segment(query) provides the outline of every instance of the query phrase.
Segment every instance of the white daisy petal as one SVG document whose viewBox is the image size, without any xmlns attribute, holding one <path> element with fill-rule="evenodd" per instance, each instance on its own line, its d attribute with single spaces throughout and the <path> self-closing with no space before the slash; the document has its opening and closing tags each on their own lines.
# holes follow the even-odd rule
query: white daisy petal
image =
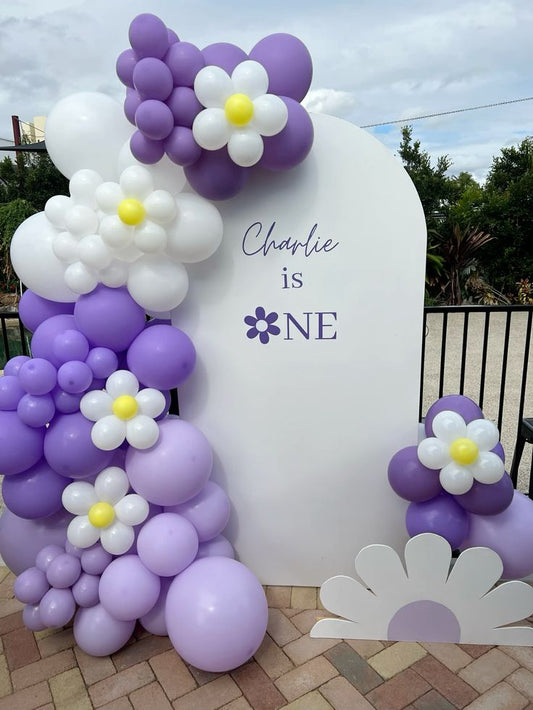
<svg viewBox="0 0 533 710">
<path fill-rule="evenodd" d="M 126 437 L 126 423 L 113 415 L 110 415 L 98 420 L 93 426 L 91 432 L 91 438 L 95 446 L 101 450 L 110 451 L 119 447 L 123 442 Z"/>
<path fill-rule="evenodd" d="M 242 167 L 250 167 L 256 164 L 260 159 L 263 153 L 264 147 L 262 138 L 257 131 L 250 129 L 242 129 L 234 132 L 231 136 L 228 143 L 228 152 L 233 162 Z"/>
<path fill-rule="evenodd" d="M 68 485 L 64 490 L 62 494 L 62 503 L 66 510 L 76 515 L 86 515 L 93 504 L 97 502 L 97 499 L 94 488 L 90 483 L 83 481 L 77 481 Z"/>
<path fill-rule="evenodd" d="M 115 249 L 119 249 L 124 247 L 132 242 L 134 228 L 123 223 L 117 214 L 104 217 L 100 223 L 99 232 L 104 242 L 109 246 Z"/>
<path fill-rule="evenodd" d="M 142 225 L 135 230 L 133 242 L 136 249 L 143 253 L 155 253 L 164 250 L 167 244 L 167 231 L 160 225 L 150 221 L 145 221 Z"/>
<path fill-rule="evenodd" d="M 432 429 L 435 436 L 450 445 L 456 439 L 465 437 L 467 429 L 463 418 L 457 413 L 453 411 L 442 411 L 437 414 L 433 420 L 432 425 Z"/>
<path fill-rule="evenodd" d="M 122 555 L 130 549 L 134 541 L 134 532 L 131 526 L 125 525 L 117 519 L 111 525 L 101 531 L 100 540 L 103 548 L 112 555 Z"/>
<path fill-rule="evenodd" d="M 499 432 L 497 426 L 491 421 L 487 419 L 478 419 L 468 423 L 466 430 L 466 436 L 473 441 L 481 451 L 489 451 L 495 447 L 499 440 Z"/>
<path fill-rule="evenodd" d="M 153 418 L 159 416 L 163 411 L 166 405 L 166 401 L 164 395 L 158 390 L 151 388 L 147 388 L 140 391 L 136 397 L 136 400 L 139 406 L 139 410 L 140 414 Z"/>
<path fill-rule="evenodd" d="M 288 119 L 288 110 L 286 105 L 280 97 L 272 94 L 266 94 L 256 98 L 253 102 L 254 108 L 254 112 L 252 122 L 252 127 L 256 129 L 261 135 L 268 136 L 272 136 L 277 134 L 282 131 L 286 124 Z"/>
<path fill-rule="evenodd" d="M 256 61 L 251 60 L 247 60 L 237 65 L 232 73 L 231 78 L 235 92 L 244 94 L 254 99 L 267 93 L 269 82 L 269 77 L 264 67 Z"/>
<path fill-rule="evenodd" d="M 113 255 L 115 259 L 126 264 L 134 263 L 138 259 L 143 255 L 143 252 L 138 249 L 135 245 L 132 236 L 132 241 L 129 245 L 122 249 L 114 251 Z M 136 229 L 133 234 L 137 234 L 138 230 L 144 228 L 144 223 L 140 228 Z M 129 271 L 127 265 L 126 268 L 126 281 Z"/>
<path fill-rule="evenodd" d="M 145 199 L 144 204 L 148 218 L 161 224 L 166 224 L 172 221 L 175 217 L 177 213 L 176 202 L 175 198 L 168 192 L 164 190 L 155 190 Z"/>
<path fill-rule="evenodd" d="M 447 492 L 456 495 L 460 495 L 469 491 L 473 484 L 473 474 L 469 471 L 467 467 L 458 464 L 452 461 L 452 462 L 443 467 L 439 475 L 439 479 L 442 486 Z"/>
<path fill-rule="evenodd" d="M 88 517 L 84 515 L 74 518 L 69 524 L 67 531 L 67 540 L 73 545 L 80 548 L 86 548 L 90 547 L 98 541 L 100 536 L 100 531 L 90 523 Z"/>
<path fill-rule="evenodd" d="M 391 580 L 395 580 L 396 584 L 406 579 L 405 571 L 402 563 L 397 553 L 391 548 L 385 545 L 375 545 L 375 546 L 363 548 L 356 557 L 355 566 L 357 572 L 368 588 L 378 596 L 385 593 L 390 588 Z"/>
<path fill-rule="evenodd" d="M 418 446 L 417 452 L 419 460 L 425 467 L 432 469 L 440 469 L 451 461 L 451 458 L 448 452 L 449 447 L 443 442 L 435 437 L 429 437 L 422 440 Z"/>
<path fill-rule="evenodd" d="M 118 503 L 127 493 L 129 489 L 129 481 L 127 475 L 124 470 L 118 467 L 108 467 L 101 472 L 97 477 L 95 481 L 94 488 L 98 500 L 104 501 L 114 505 Z"/>
<path fill-rule="evenodd" d="M 145 449 L 149 448 L 155 444 L 159 437 L 159 428 L 156 422 L 151 418 L 141 414 L 126 422 L 126 437 L 129 444 L 133 447 L 139 449 Z"/>
<path fill-rule="evenodd" d="M 134 374 L 127 370 L 117 370 L 109 376 L 106 382 L 106 389 L 111 398 L 114 399 L 120 396 L 125 395 L 135 396 L 138 392 L 139 384 L 137 379 Z"/>
<path fill-rule="evenodd" d="M 452 551 L 448 541 L 437 535 L 431 538 L 431 543 L 419 535 L 410 539 L 406 544 L 404 556 L 408 578 L 414 583 L 423 586 L 441 585 L 445 584 L 449 573 Z"/>
<path fill-rule="evenodd" d="M 106 391 L 100 390 L 92 390 L 85 394 L 80 401 L 80 410 L 84 417 L 92 421 L 96 421 L 101 418 L 112 413 L 112 399 Z"/>
<path fill-rule="evenodd" d="M 231 128 L 226 118 L 223 108 L 210 108 L 202 111 L 196 116 L 192 126 L 193 136 L 198 145 L 207 150 L 217 150 L 226 145 L 231 135 Z"/>
<path fill-rule="evenodd" d="M 126 525 L 132 526 L 141 524 L 147 517 L 149 513 L 149 503 L 143 498 L 136 494 L 129 494 L 122 498 L 115 506 L 115 512 L 119 520 Z"/>
<path fill-rule="evenodd" d="M 52 242 L 52 250 L 57 258 L 64 263 L 73 263 L 79 259 L 79 249 L 80 241 L 73 235 L 69 232 L 65 231 L 55 235 Z"/>
<path fill-rule="evenodd" d="M 119 184 L 112 182 L 105 182 L 98 186 L 95 193 L 97 203 L 101 210 L 107 214 L 116 214 L 118 206 L 124 196 Z"/>
<path fill-rule="evenodd" d="M 219 67 L 213 66 L 207 66 L 200 70 L 196 76 L 194 83 L 194 90 L 199 101 L 202 105 L 208 108 L 223 106 L 226 100 L 234 91 L 233 84 L 227 73 Z"/>
<path fill-rule="evenodd" d="M 149 171 L 144 167 L 140 165 L 133 165 L 128 167 L 121 173 L 119 181 L 125 199 L 126 198 L 135 198 L 143 201 L 154 189 L 154 185 L 152 177 Z"/>
<path fill-rule="evenodd" d="M 486 484 L 496 483 L 503 477 L 505 470 L 504 464 L 500 457 L 493 453 L 481 451 L 476 460 L 469 467 L 475 479 L 480 482 Z"/>
</svg>

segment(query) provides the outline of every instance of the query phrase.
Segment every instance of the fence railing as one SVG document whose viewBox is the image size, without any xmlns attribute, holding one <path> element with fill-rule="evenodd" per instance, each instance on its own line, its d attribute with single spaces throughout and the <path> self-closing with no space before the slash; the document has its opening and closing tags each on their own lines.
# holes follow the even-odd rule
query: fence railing
<svg viewBox="0 0 533 710">
<path fill-rule="evenodd" d="M 0 324 L 2 336 L 0 343 L 0 370 L 3 369 L 5 362 L 16 355 L 24 354 L 29 356 L 28 338 L 17 311 L 6 309 L 0 309 Z"/>
</svg>

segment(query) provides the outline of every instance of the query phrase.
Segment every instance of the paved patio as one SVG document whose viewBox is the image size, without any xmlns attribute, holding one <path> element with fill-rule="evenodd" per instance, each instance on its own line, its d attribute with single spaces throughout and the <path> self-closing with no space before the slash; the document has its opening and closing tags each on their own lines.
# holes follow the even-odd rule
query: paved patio
<svg viewBox="0 0 533 710">
<path fill-rule="evenodd" d="M 0 573 L 0 710 L 87 710 L 94 708 L 114 710 L 274 710 L 285 708 L 293 710 L 400 710 L 407 707 L 422 710 L 452 710 L 457 707 L 478 710 L 515 710 L 533 707 L 533 648 L 380 642 L 310 639 L 308 630 L 324 613 L 317 605 L 316 588 L 267 587 L 270 612 L 268 634 L 253 660 L 229 674 L 206 673 L 187 666 L 174 651 L 167 637 L 152 636 L 139 627 L 130 643 L 112 657 L 96 658 L 88 656 L 75 645 L 71 628 L 32 633 L 23 626 L 20 603 L 12 597 L 13 575 L 4 566 Z"/>
</svg>

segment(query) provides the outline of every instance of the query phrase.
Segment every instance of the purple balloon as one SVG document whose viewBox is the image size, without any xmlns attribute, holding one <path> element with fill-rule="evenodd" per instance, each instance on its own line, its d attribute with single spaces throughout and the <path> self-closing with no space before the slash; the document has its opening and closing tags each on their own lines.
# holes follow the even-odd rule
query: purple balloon
<svg viewBox="0 0 533 710">
<path fill-rule="evenodd" d="M 51 317 L 62 314 L 72 314 L 74 309 L 74 303 L 63 303 L 53 301 L 43 298 L 30 290 L 26 290 L 22 295 L 18 306 L 20 319 L 26 328 L 32 332 L 34 332 L 40 324 Z"/>
<path fill-rule="evenodd" d="M 93 373 L 90 367 L 84 362 L 77 360 L 73 360 L 62 365 L 57 372 L 57 381 L 60 388 L 69 394 L 80 394 L 84 392 L 90 387 L 93 380 Z"/>
<path fill-rule="evenodd" d="M 50 516 L 62 509 L 62 492 L 71 481 L 50 468 L 44 458 L 31 468 L 17 475 L 4 478 L 2 485 L 2 496 L 7 507 L 16 515 L 22 518 L 35 519 Z"/>
<path fill-rule="evenodd" d="M 173 44 L 175 42 L 180 41 L 178 36 L 175 32 L 175 31 L 167 27 L 169 45 Z"/>
<path fill-rule="evenodd" d="M 202 150 L 194 139 L 191 128 L 180 126 L 176 126 L 172 131 L 164 143 L 165 151 L 170 160 L 183 167 L 193 165 L 201 158 Z"/>
<path fill-rule="evenodd" d="M 77 581 L 73 585 L 71 590 L 75 601 L 80 607 L 91 607 L 99 603 L 99 593 L 98 593 L 100 578 L 98 575 L 93 575 L 85 573 L 82 573 Z"/>
<path fill-rule="evenodd" d="M 298 102 L 304 98 L 308 91 L 312 80 L 313 70 L 311 56 L 306 46 L 295 36 L 284 33 L 276 33 L 268 36 L 259 41 L 250 52 L 250 59 L 254 60 L 263 65 L 269 76 L 269 85 L 268 92 L 279 95 L 289 97 Z"/>
<path fill-rule="evenodd" d="M 57 411 L 63 414 L 70 414 L 79 411 L 79 405 L 82 395 L 80 394 L 71 394 L 66 392 L 57 386 L 52 393 L 53 400 Z"/>
<path fill-rule="evenodd" d="M 153 99 L 164 101 L 168 98 L 173 88 L 173 79 L 172 74 L 168 66 L 162 60 L 152 57 L 146 57 L 137 62 L 133 71 L 133 84 L 142 100 Z"/>
<path fill-rule="evenodd" d="M 88 339 L 91 345 L 107 347 L 117 352 L 125 350 L 139 333 L 143 330 L 145 323 L 145 315 L 143 310 L 131 297 L 125 287 L 112 289 L 99 284 L 91 293 L 80 296 L 75 306 L 74 315 L 78 328 Z"/>
<path fill-rule="evenodd" d="M 171 45 L 165 57 L 165 61 L 171 72 L 174 85 L 177 86 L 192 87 L 197 74 L 205 65 L 205 60 L 201 51 L 195 45 L 182 41 Z"/>
<path fill-rule="evenodd" d="M 28 426 L 38 428 L 43 427 L 51 421 L 55 413 L 55 405 L 53 397 L 49 394 L 41 395 L 37 395 L 25 394 L 18 403 L 17 409 L 17 413 L 22 422 Z"/>
<path fill-rule="evenodd" d="M 192 128 L 193 121 L 203 108 L 196 96 L 193 89 L 185 86 L 177 86 L 171 94 L 166 103 L 172 112 L 176 126 Z"/>
<path fill-rule="evenodd" d="M 427 532 L 434 533 L 445 538 L 453 549 L 459 548 L 469 533 L 469 515 L 453 498 L 444 493 L 433 499 L 423 502 L 409 504 L 406 515 L 406 525 L 409 535 L 413 536 Z"/>
<path fill-rule="evenodd" d="M 119 56 L 116 63 L 116 72 L 121 82 L 128 87 L 133 88 L 133 72 L 137 59 L 133 49 L 130 48 L 123 51 Z"/>
<path fill-rule="evenodd" d="M 238 46 L 228 43 L 221 42 L 209 45 L 202 50 L 206 65 L 213 65 L 218 66 L 225 70 L 230 76 L 237 65 L 248 59 L 248 55 Z"/>
<path fill-rule="evenodd" d="M 46 572 L 47 579 L 50 585 L 56 588 L 67 588 L 72 586 L 79 578 L 81 571 L 80 559 L 65 552 L 55 557 L 48 566 Z"/>
<path fill-rule="evenodd" d="M 124 621 L 134 620 L 148 613 L 156 603 L 160 593 L 160 580 L 158 576 L 146 568 L 137 555 L 128 554 L 117 558 L 106 568 L 101 577 L 99 590 L 101 605 L 116 619 Z"/>
<path fill-rule="evenodd" d="M 137 130 L 133 134 L 130 140 L 130 149 L 134 157 L 140 162 L 146 164 L 153 164 L 158 162 L 165 154 L 164 142 L 153 140 L 143 135 L 141 131 Z"/>
<path fill-rule="evenodd" d="M 112 555 L 105 550 L 98 542 L 97 544 L 83 551 L 81 557 L 81 565 L 84 572 L 91 575 L 101 575 L 113 559 Z"/>
<path fill-rule="evenodd" d="M 76 330 L 76 323 L 73 315 L 67 314 L 54 316 L 42 322 L 35 331 L 31 341 L 31 349 L 34 357 L 47 360 L 58 368 L 63 362 L 54 355 L 54 344 L 56 336 L 70 330 Z"/>
<path fill-rule="evenodd" d="M 189 337 L 182 331 L 170 325 L 154 325 L 146 329 L 137 336 L 128 349 L 127 358 L 128 369 L 147 387 L 166 390 L 175 388 L 182 384 L 190 375 L 194 368 L 196 360 L 196 352 L 193 344 Z"/>
<path fill-rule="evenodd" d="M 58 362 L 63 364 L 73 360 L 76 361 L 83 361 L 87 358 L 89 351 L 89 343 L 86 337 L 80 331 L 72 329 L 64 331 L 55 337 L 53 343 L 53 349 L 54 355 Z"/>
<path fill-rule="evenodd" d="M 268 170 L 276 171 L 289 169 L 302 162 L 307 156 L 313 144 L 314 132 L 312 121 L 306 110 L 296 101 L 285 96 L 280 96 L 288 108 L 288 119 L 285 128 L 277 135 L 263 138 L 264 146 L 263 156 L 257 165 Z"/>
<path fill-rule="evenodd" d="M 156 57 L 161 58 L 166 54 L 169 44 L 169 37 L 167 29 L 162 20 L 156 16 L 150 13 L 144 13 L 135 17 L 130 24 L 129 31 L 129 40 L 132 47 L 137 58 L 148 57 Z"/>
<path fill-rule="evenodd" d="M 151 449 L 139 450 L 129 447 L 126 456 L 126 471 L 133 489 L 148 501 L 160 505 L 176 505 L 192 498 L 199 493 L 208 480 L 212 468 L 213 458 L 210 446 L 203 434 L 191 424 L 180 419 L 168 418 L 159 424 L 160 436 L 158 441 Z M 157 470 L 157 475 L 152 474 Z"/>
<path fill-rule="evenodd" d="M 234 559 L 235 553 L 232 545 L 223 535 L 219 535 L 211 540 L 200 544 L 198 550 L 197 559 L 214 556 L 222 556 Z"/>
<path fill-rule="evenodd" d="M 150 99 L 141 102 L 135 114 L 135 123 L 138 128 L 144 135 L 153 140 L 163 140 L 169 136 L 174 126 L 174 119 L 171 109 L 163 102 L 158 100 Z"/>
<path fill-rule="evenodd" d="M 438 476 L 435 471 L 427 468 L 419 461 L 417 453 L 417 446 L 411 446 L 402 449 L 395 453 L 388 466 L 388 478 L 391 486 L 397 495 L 409 501 L 420 502 L 435 498 L 442 490 Z"/>
<path fill-rule="evenodd" d="M 174 579 L 170 577 L 163 577 L 161 580 L 161 590 L 157 601 L 153 608 L 146 614 L 139 619 L 139 623 L 151 634 L 164 636 L 168 635 L 166 624 L 165 615 L 166 600 L 169 587 Z"/>
<path fill-rule="evenodd" d="M 0 475 L 12 475 L 22 473 L 38 462 L 43 454 L 43 444 L 45 432 L 44 428 L 29 427 L 20 420 L 16 412 L 10 411 L 0 411 Z"/>
<path fill-rule="evenodd" d="M 505 453 L 502 445 L 499 441 L 494 448 L 491 451 L 497 455 L 505 462 Z"/>
<path fill-rule="evenodd" d="M 507 579 L 519 579 L 533 573 L 533 546 L 530 542 L 533 538 L 533 501 L 516 490 L 511 503 L 502 513 L 494 515 L 471 515 L 470 533 L 461 546 L 462 549 L 479 546 L 491 548 L 499 555 L 503 563 L 503 577 Z"/>
<path fill-rule="evenodd" d="M 86 363 L 92 370 L 94 377 L 106 379 L 110 375 L 118 368 L 118 358 L 114 351 L 108 348 L 100 347 L 96 347 L 91 349 L 85 361 Z"/>
<path fill-rule="evenodd" d="M 169 636 L 177 652 L 185 661 L 202 670 L 214 672 L 226 672 L 243 664 L 256 652 L 264 637 L 268 619 L 267 601 L 261 584 L 248 568 L 234 560 L 223 557 L 209 557 L 196 561 L 174 579 L 167 594 L 166 611 L 166 623 Z"/>
<path fill-rule="evenodd" d="M 35 395 L 43 395 L 52 391 L 56 385 L 57 381 L 57 370 L 47 359 L 36 357 L 25 362 L 20 369 L 18 375 L 20 384 L 27 393 Z"/>
<path fill-rule="evenodd" d="M 44 455 L 51 468 L 62 476 L 75 479 L 84 479 L 99 472 L 108 465 L 113 455 L 113 451 L 103 451 L 95 446 L 91 439 L 91 431 L 93 424 L 80 413 L 57 415 L 46 431 L 44 439 Z"/>
<path fill-rule="evenodd" d="M 83 549 L 75 546 L 67 540 L 65 544 L 65 551 L 69 554 L 76 557 L 80 558 L 83 553 Z"/>
<path fill-rule="evenodd" d="M 142 102 L 142 100 L 138 94 L 135 89 L 128 88 L 126 91 L 126 97 L 124 101 L 124 112 L 128 120 L 131 124 L 135 125 L 135 115 L 137 110 Z"/>
<path fill-rule="evenodd" d="M 247 169 L 237 165 L 230 158 L 226 148 L 214 151 L 204 150 L 199 160 L 192 165 L 185 167 L 185 174 L 192 188 L 200 195 L 211 200 L 220 200 L 229 199 L 239 193 L 246 183 L 248 175 Z"/>
<path fill-rule="evenodd" d="M 13 375 L 5 375 L 0 378 L 0 410 L 5 411 L 12 411 L 16 410 L 19 402 L 25 393 L 20 384 L 17 376 Z"/>
<path fill-rule="evenodd" d="M 74 637 L 78 646 L 86 653 L 93 656 L 107 656 L 119 650 L 130 638 L 135 627 L 135 621 L 119 621 L 106 611 L 101 603 L 88 608 L 80 608 L 75 617 L 73 629 Z"/>
<path fill-rule="evenodd" d="M 36 567 L 45 573 L 52 561 L 58 556 L 64 553 L 64 546 L 60 546 L 55 544 L 48 544 L 37 553 L 35 560 Z"/>
<path fill-rule="evenodd" d="M 484 418 L 482 411 L 476 403 L 468 397 L 461 395 L 446 395 L 437 400 L 428 410 L 424 422 L 425 426 L 426 436 L 430 437 L 434 436 L 432 425 L 435 415 L 443 411 L 453 411 L 458 413 L 464 419 L 467 424 L 476 419 L 480 419 Z"/>
<path fill-rule="evenodd" d="M 4 367 L 4 376 L 16 376 L 18 379 L 18 374 L 22 365 L 30 360 L 30 356 L 20 355 L 21 356 L 16 356 L 7 361 Z"/>
<path fill-rule="evenodd" d="M 200 542 L 205 542 L 214 538 L 221 533 L 228 523 L 230 515 L 230 501 L 224 490 L 214 482 L 208 481 L 198 495 L 185 503 L 164 510 L 176 513 L 186 519 L 194 526 Z"/>
<path fill-rule="evenodd" d="M 50 587 L 45 574 L 43 571 L 34 566 L 27 569 L 20 574 L 15 580 L 13 588 L 15 597 L 24 604 L 37 605 Z"/>
<path fill-rule="evenodd" d="M 76 604 L 70 589 L 58 589 L 52 588 L 43 597 L 39 605 L 39 611 L 41 619 L 47 627 L 61 627 L 66 625 L 74 616 L 76 609 Z"/>
<path fill-rule="evenodd" d="M 22 618 L 25 625 L 28 629 L 34 632 L 41 631 L 47 628 L 40 617 L 39 608 L 37 605 L 26 605 L 23 610 Z"/>
<path fill-rule="evenodd" d="M 58 513 L 52 516 L 35 520 L 29 520 L 18 517 L 6 508 L 0 518 L 0 553 L 6 565 L 17 575 L 26 569 L 33 566 L 37 563 L 37 556 L 40 550 L 46 546 L 52 544 L 60 546 L 59 552 L 63 552 L 66 539 L 66 532 L 67 526 L 73 516 L 62 510 Z"/>
<path fill-rule="evenodd" d="M 180 515 L 170 512 L 166 512 L 156 516 L 142 526 L 137 539 L 137 553 L 142 563 L 152 572 L 160 577 L 174 576 L 182 571 L 195 559 L 198 549 L 198 535 L 192 523 Z"/>
<path fill-rule="evenodd" d="M 502 512 L 512 503 L 514 492 L 513 484 L 509 476 L 506 472 L 498 482 L 491 484 L 484 484 L 474 480 L 472 488 L 465 494 L 455 496 L 455 500 L 468 512 L 480 515 L 494 515 Z"/>
</svg>

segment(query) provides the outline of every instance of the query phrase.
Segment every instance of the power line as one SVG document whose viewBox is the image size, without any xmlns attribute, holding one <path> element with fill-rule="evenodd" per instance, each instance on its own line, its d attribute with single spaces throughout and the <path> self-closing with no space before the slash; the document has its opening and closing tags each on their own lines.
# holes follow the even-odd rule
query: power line
<svg viewBox="0 0 533 710">
<path fill-rule="evenodd" d="M 465 112 L 511 104 L 533 100 L 532 96 L 523 98 L 470 107 L 463 108 L 447 111 L 394 120 L 364 125 L 360 128 L 366 128 L 382 126 L 409 122 L 429 118 L 436 117 Z"/>
<path fill-rule="evenodd" d="M 38 131 L 44 134 L 44 130 L 41 129 L 33 124 L 27 122 L 19 119 L 19 123 L 28 126 L 35 131 Z"/>
</svg>

